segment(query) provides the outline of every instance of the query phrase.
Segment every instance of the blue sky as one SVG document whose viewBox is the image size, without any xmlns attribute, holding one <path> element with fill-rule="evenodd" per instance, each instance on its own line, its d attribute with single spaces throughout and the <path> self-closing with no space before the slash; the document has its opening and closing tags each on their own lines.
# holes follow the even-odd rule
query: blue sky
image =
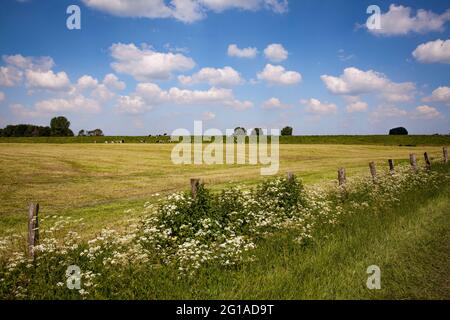
<svg viewBox="0 0 450 320">
<path fill-rule="evenodd" d="M 305 0 L 179 0 L 175 1 L 151 0 L 96 0 L 70 1 L 4 0 L 0 17 L 0 128 L 6 124 L 29 123 L 47 125 L 52 116 L 65 115 L 71 120 L 73 130 L 101 128 L 108 135 L 143 135 L 170 132 L 178 128 L 193 129 L 193 120 L 205 120 L 205 127 L 224 129 L 238 126 L 271 128 L 294 127 L 295 134 L 384 134 L 393 126 L 406 126 L 411 133 L 450 133 L 450 6 L 447 1 L 399 1 L 327 0 L 323 1 Z M 69 30 L 66 26 L 66 9 L 73 3 L 81 8 L 81 30 Z M 381 9 L 381 30 L 368 30 L 365 23 L 370 14 L 365 13 L 370 4 L 377 4 Z"/>
</svg>

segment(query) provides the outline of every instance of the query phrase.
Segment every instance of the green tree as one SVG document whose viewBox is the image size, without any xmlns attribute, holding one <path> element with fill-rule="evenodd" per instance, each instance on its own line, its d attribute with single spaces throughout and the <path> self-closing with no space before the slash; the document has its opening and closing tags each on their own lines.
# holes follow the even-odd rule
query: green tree
<svg viewBox="0 0 450 320">
<path fill-rule="evenodd" d="M 390 130 L 389 135 L 408 135 L 408 132 L 406 128 L 402 127 L 397 127 L 399 128 L 394 128 Z"/>
<path fill-rule="evenodd" d="M 55 117 L 51 119 L 50 126 L 52 134 L 52 136 L 74 136 L 73 132 L 70 129 L 70 121 L 66 118 L 62 116 L 58 116 L 60 117 Z"/>
<path fill-rule="evenodd" d="M 247 133 L 246 129 L 242 127 L 238 127 L 234 129 L 234 134 L 235 136 L 239 136 L 246 135 Z"/>
<path fill-rule="evenodd" d="M 281 135 L 284 136 L 292 136 L 293 134 L 293 128 L 288 126 L 284 128 L 281 131 Z"/>
<path fill-rule="evenodd" d="M 104 136 L 104 135 L 101 129 L 94 129 L 96 130 L 88 131 L 87 134 L 89 136 Z"/>
<path fill-rule="evenodd" d="M 83 129 L 79 131 L 78 136 L 86 136 L 86 133 L 84 129 Z"/>
</svg>

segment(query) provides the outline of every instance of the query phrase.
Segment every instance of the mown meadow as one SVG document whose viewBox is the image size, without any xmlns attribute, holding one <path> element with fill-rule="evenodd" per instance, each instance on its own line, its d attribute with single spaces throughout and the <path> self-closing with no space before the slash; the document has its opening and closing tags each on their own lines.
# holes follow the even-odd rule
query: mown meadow
<svg viewBox="0 0 450 320">
<path fill-rule="evenodd" d="M 155 201 L 162 196 L 188 188 L 190 178 L 201 178 L 210 188 L 219 189 L 235 183 L 253 185 L 263 180 L 260 174 L 260 166 L 240 165 L 215 165 L 211 166 L 175 165 L 169 160 L 173 145 L 162 144 L 18 144 L 0 144 L 0 236 L 18 232 L 25 233 L 27 226 L 27 210 L 30 202 L 39 202 L 42 216 L 65 215 L 84 220 L 85 225 L 78 227 L 83 231 L 82 236 L 90 237 L 105 227 L 122 228 L 126 220 L 140 216 L 140 209 L 146 201 Z M 387 159 L 393 159 L 398 163 L 406 163 L 410 153 L 415 153 L 420 157 L 427 150 L 433 158 L 439 159 L 443 156 L 441 146 L 428 146 L 406 147 L 370 145 L 339 145 L 281 144 L 280 149 L 280 175 L 292 170 L 307 185 L 335 179 L 337 168 L 345 167 L 349 176 L 368 173 L 368 162 L 375 161 L 380 168 L 387 170 Z"/>
</svg>

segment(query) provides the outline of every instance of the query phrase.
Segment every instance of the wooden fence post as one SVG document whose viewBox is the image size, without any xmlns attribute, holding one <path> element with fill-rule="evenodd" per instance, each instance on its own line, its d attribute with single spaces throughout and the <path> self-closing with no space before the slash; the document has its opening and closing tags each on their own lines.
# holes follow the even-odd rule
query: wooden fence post
<svg viewBox="0 0 450 320">
<path fill-rule="evenodd" d="M 35 253 L 34 248 L 38 243 L 39 239 L 39 226 L 38 217 L 39 209 L 39 205 L 40 204 L 36 203 L 37 204 L 31 203 L 29 207 L 28 220 L 28 251 L 30 259 L 35 257 Z"/>
<path fill-rule="evenodd" d="M 287 172 L 287 179 L 290 183 L 291 182 L 294 180 L 295 175 L 291 172 Z"/>
<path fill-rule="evenodd" d="M 377 177 L 376 168 L 375 162 L 370 162 L 369 165 L 370 170 L 372 177 L 373 181 L 376 181 L 376 175 Z"/>
<path fill-rule="evenodd" d="M 393 159 L 389 159 L 388 161 L 389 165 L 390 172 L 392 175 L 395 171 L 394 163 Z"/>
<path fill-rule="evenodd" d="M 340 168 L 338 171 L 338 176 L 339 186 L 345 186 L 346 182 L 346 173 L 345 168 Z"/>
<path fill-rule="evenodd" d="M 410 163 L 412 167 L 416 172 L 417 170 L 417 162 L 416 155 L 414 154 L 410 154 Z"/>
<path fill-rule="evenodd" d="M 447 147 L 443 147 L 443 152 L 444 164 L 447 164 L 448 162 L 448 149 Z"/>
<path fill-rule="evenodd" d="M 191 192 L 193 199 L 196 199 L 198 191 L 198 188 L 200 184 L 200 179 L 192 179 L 190 180 L 191 188 Z"/>
<path fill-rule="evenodd" d="M 426 165 L 426 169 L 429 170 L 431 169 L 431 162 L 430 160 L 427 152 L 425 152 L 424 155 L 424 157 Z"/>
</svg>

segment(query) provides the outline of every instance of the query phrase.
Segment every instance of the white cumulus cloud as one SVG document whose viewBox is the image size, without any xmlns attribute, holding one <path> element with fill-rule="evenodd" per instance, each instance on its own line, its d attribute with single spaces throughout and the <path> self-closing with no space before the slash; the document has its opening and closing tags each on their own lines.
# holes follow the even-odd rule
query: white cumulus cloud
<svg viewBox="0 0 450 320">
<path fill-rule="evenodd" d="M 258 52 L 257 48 L 251 47 L 240 49 L 236 44 L 232 44 L 228 46 L 228 50 L 227 52 L 229 57 L 248 58 L 255 58 L 258 53 Z"/>
<path fill-rule="evenodd" d="M 280 44 L 270 44 L 264 51 L 265 57 L 271 61 L 274 62 L 281 62 L 287 59 L 289 54 L 287 50 Z"/>
<path fill-rule="evenodd" d="M 212 86 L 225 87 L 229 87 L 238 85 L 242 83 L 243 81 L 240 75 L 237 71 L 230 67 L 227 66 L 221 69 L 209 68 L 203 68 L 198 72 L 191 76 L 184 76 L 182 75 L 178 77 L 179 81 L 184 85 L 191 85 L 199 83 L 207 83 Z"/>
<path fill-rule="evenodd" d="M 127 17 L 135 17 L 158 18 L 165 18 L 173 16 L 173 9 L 166 5 L 164 0 L 134 0 L 130 1 L 118 0 L 82 0 L 88 6 L 116 16 Z"/>
<path fill-rule="evenodd" d="M 170 103 L 180 105 L 211 105 L 209 104 L 221 105 L 231 107 L 237 110 L 245 110 L 253 107 L 253 103 L 249 101 L 242 101 L 235 98 L 232 89 L 219 88 L 213 87 L 207 90 L 194 90 L 182 89 L 175 87 L 165 90 L 162 89 L 157 85 L 153 83 L 139 83 L 137 86 L 135 91 L 132 95 L 141 97 L 149 106 L 153 106 Z"/>
<path fill-rule="evenodd" d="M 442 117 L 442 115 L 436 108 L 428 106 L 429 105 L 423 105 L 417 107 L 412 115 L 413 118 L 419 119 L 423 119 L 427 120 L 436 119 Z"/>
<path fill-rule="evenodd" d="M 374 34 L 390 36 L 403 35 L 411 33 L 423 33 L 435 31 L 443 31 L 445 23 L 450 20 L 450 10 L 448 10 L 442 14 L 437 14 L 431 11 L 420 9 L 414 14 L 411 8 L 400 5 L 390 4 L 389 11 L 381 15 L 381 29 L 372 29 L 368 31 Z"/>
<path fill-rule="evenodd" d="M 301 104 L 305 105 L 305 110 L 310 113 L 312 113 L 318 115 L 326 115 L 335 114 L 337 111 L 337 107 L 335 104 L 329 103 L 324 103 L 317 99 L 313 98 L 309 99 L 300 101 Z"/>
<path fill-rule="evenodd" d="M 117 43 L 112 45 L 110 49 L 111 55 L 115 61 L 110 66 L 118 73 L 129 74 L 139 81 L 160 80 L 168 80 L 174 72 L 178 72 L 187 71 L 194 68 L 195 64 L 194 60 L 179 53 L 165 53 L 157 52 L 145 46 L 141 48 L 136 47 L 134 44 L 127 44 Z"/>
<path fill-rule="evenodd" d="M 98 86 L 98 80 L 89 75 L 84 75 L 78 79 L 77 83 L 77 87 L 81 90 L 88 89 L 92 89 Z"/>
<path fill-rule="evenodd" d="M 22 81 L 23 72 L 11 66 L 1 66 L 0 69 L 0 86 L 7 87 L 11 87 L 15 86 L 20 83 L 21 79 Z"/>
<path fill-rule="evenodd" d="M 34 108 L 27 108 L 20 104 L 14 104 L 10 106 L 11 113 L 21 117 L 37 117 L 54 115 L 62 113 L 84 113 L 93 114 L 101 112 L 101 105 L 96 100 L 80 95 L 75 95 L 77 96 L 66 98 L 53 98 L 40 101 L 34 104 Z"/>
<path fill-rule="evenodd" d="M 445 86 L 441 86 L 433 91 L 431 95 L 432 96 L 426 97 L 422 100 L 425 102 L 437 102 L 446 103 L 450 105 L 450 87 Z"/>
<path fill-rule="evenodd" d="M 321 78 L 328 90 L 332 93 L 338 95 L 356 95 L 372 93 L 378 94 L 388 101 L 393 102 L 403 102 L 411 100 L 414 96 L 416 87 L 414 83 L 408 82 L 400 83 L 396 83 L 392 81 L 383 74 L 372 70 L 363 71 L 353 67 L 345 69 L 342 75 L 338 77 L 326 75 L 322 75 Z"/>
<path fill-rule="evenodd" d="M 135 115 L 144 113 L 152 108 L 151 107 L 151 106 L 146 105 L 146 104 L 143 98 L 139 96 L 120 96 L 117 102 L 117 104 L 116 108 L 119 113 L 124 113 L 131 114 Z"/>
<path fill-rule="evenodd" d="M 282 13 L 286 11 L 288 6 L 287 0 L 199 0 L 205 7 L 216 12 L 221 12 L 229 9 L 233 9 L 250 10 L 254 11 L 262 8 L 266 8 L 273 11 L 277 13 Z"/>
<path fill-rule="evenodd" d="M 444 117 L 436 108 L 426 105 L 419 106 L 412 110 L 401 109 L 395 106 L 389 105 L 381 105 L 374 110 L 371 114 L 371 120 L 375 122 L 379 122 L 384 121 L 390 119 L 403 119 L 404 122 L 406 119 L 421 120 L 435 120 Z"/>
<path fill-rule="evenodd" d="M 279 98 L 272 97 L 264 102 L 263 105 L 263 109 L 286 109 L 290 108 L 290 105 L 282 103 Z"/>
<path fill-rule="evenodd" d="M 38 57 L 23 56 L 20 54 L 16 54 L 14 55 L 5 55 L 2 57 L 6 64 L 10 65 L 23 70 L 27 69 L 43 71 L 47 71 L 51 69 L 55 66 L 54 60 L 50 57 L 46 56 Z"/>
<path fill-rule="evenodd" d="M 269 64 L 267 64 L 262 72 L 257 74 L 257 78 L 260 80 L 264 80 L 270 84 L 285 85 L 293 85 L 298 83 L 303 79 L 300 73 L 293 71 L 286 71 L 284 67 L 280 66 L 276 66 Z"/>
<path fill-rule="evenodd" d="M 35 104 L 35 110 L 40 113 L 44 113 L 53 114 L 60 112 L 72 112 L 76 113 L 78 112 L 93 113 L 97 113 L 101 111 L 101 107 L 99 103 L 95 100 L 85 97 L 81 95 L 76 96 L 71 98 L 59 98 L 51 99 L 40 101 Z"/>
<path fill-rule="evenodd" d="M 191 23 L 202 19 L 206 16 L 208 11 L 221 12 L 231 9 L 249 10 L 254 11 L 262 9 L 270 10 L 276 13 L 283 13 L 287 11 L 288 7 L 288 0 L 173 0 L 168 3 L 162 0 L 82 0 L 87 6 L 116 16 L 125 17 L 156 18 L 173 18 L 186 23 Z"/>
<path fill-rule="evenodd" d="M 120 81 L 116 75 L 110 73 L 106 75 L 101 83 L 95 78 L 89 75 L 84 75 L 78 79 L 76 87 L 72 90 L 71 94 L 74 94 L 88 90 L 90 90 L 91 97 L 103 102 L 113 99 L 116 95 L 115 90 L 123 90 L 126 88 L 126 84 L 122 81 Z"/>
<path fill-rule="evenodd" d="M 112 91 L 104 84 L 99 84 L 93 91 L 92 89 L 91 95 L 93 98 L 99 101 L 104 102 L 113 99 L 116 95 L 116 93 Z"/>
<path fill-rule="evenodd" d="M 445 41 L 439 39 L 437 40 L 428 42 L 420 45 L 414 50 L 412 54 L 414 58 L 420 62 L 425 63 L 443 63 L 450 64 L 450 39 Z"/>
<path fill-rule="evenodd" d="M 67 74 L 65 72 L 61 72 L 55 73 L 51 70 L 47 71 L 41 71 L 27 70 L 25 74 L 26 78 L 27 87 L 33 89 L 57 90 L 61 90 L 66 89 L 70 86 L 70 81 Z"/>
<path fill-rule="evenodd" d="M 111 73 L 110 73 L 106 75 L 103 80 L 103 84 L 107 86 L 109 88 L 117 90 L 123 90 L 126 88 L 126 84 L 122 81 L 120 81 L 118 77 L 115 75 Z"/>
<path fill-rule="evenodd" d="M 48 71 L 55 65 L 53 59 L 47 56 L 41 57 L 32 57 L 24 56 L 20 54 L 13 55 L 3 55 L 2 58 L 6 65 L 0 67 L 0 86 L 11 87 L 18 85 L 22 80 L 24 72 L 30 71 L 36 72 L 40 72 L 44 73 Z"/>
</svg>

